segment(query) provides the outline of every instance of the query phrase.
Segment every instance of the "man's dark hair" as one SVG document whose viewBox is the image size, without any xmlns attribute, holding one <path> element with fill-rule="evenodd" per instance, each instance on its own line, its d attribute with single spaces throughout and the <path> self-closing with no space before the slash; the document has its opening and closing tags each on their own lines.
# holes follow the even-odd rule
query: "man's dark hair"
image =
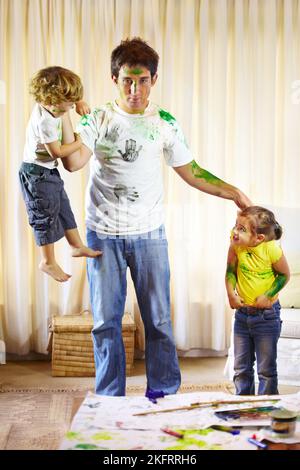
<svg viewBox="0 0 300 470">
<path fill-rule="evenodd" d="M 111 57 L 111 74 L 117 78 L 118 78 L 120 69 L 123 65 L 134 66 L 140 65 L 148 69 L 152 77 L 156 74 L 159 60 L 159 56 L 155 50 L 148 45 L 145 41 L 138 37 L 134 37 L 133 39 L 128 39 L 121 41 L 120 45 L 115 48 L 112 52 Z"/>
</svg>

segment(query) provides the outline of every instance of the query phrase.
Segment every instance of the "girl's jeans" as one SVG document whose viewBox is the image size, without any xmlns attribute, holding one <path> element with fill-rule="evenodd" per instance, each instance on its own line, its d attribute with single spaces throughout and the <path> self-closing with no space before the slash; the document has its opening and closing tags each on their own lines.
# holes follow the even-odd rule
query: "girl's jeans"
<svg viewBox="0 0 300 470">
<path fill-rule="evenodd" d="M 260 309 L 252 307 L 243 307 L 237 310 L 235 314 L 234 331 L 234 382 L 237 395 L 251 395 L 255 394 L 254 374 L 254 363 L 256 358 L 257 364 L 257 372 L 259 381 L 258 392 L 259 395 L 268 394 L 278 394 L 277 363 L 277 343 L 281 332 L 280 307 L 279 300 L 271 308 L 265 309 Z"/>
</svg>

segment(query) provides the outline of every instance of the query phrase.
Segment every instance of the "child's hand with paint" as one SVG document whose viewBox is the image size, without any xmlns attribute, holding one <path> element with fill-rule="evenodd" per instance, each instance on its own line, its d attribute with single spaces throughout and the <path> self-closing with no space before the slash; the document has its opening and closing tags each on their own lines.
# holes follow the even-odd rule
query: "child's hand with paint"
<svg viewBox="0 0 300 470">
<path fill-rule="evenodd" d="M 232 309 L 236 309 L 240 308 L 244 306 L 244 300 L 235 292 L 231 294 L 228 294 L 228 298 L 230 306 Z"/>
<path fill-rule="evenodd" d="M 75 107 L 76 105 L 76 110 L 77 114 L 81 115 L 82 116 L 91 112 L 91 110 L 88 104 L 83 100 L 79 100 L 81 101 L 76 102 Z"/>
</svg>

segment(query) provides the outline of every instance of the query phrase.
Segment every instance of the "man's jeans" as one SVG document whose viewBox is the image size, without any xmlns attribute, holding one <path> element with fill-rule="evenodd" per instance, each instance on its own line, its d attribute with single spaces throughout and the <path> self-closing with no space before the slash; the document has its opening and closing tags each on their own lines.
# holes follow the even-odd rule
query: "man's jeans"
<svg viewBox="0 0 300 470">
<path fill-rule="evenodd" d="M 257 372 L 259 381 L 258 392 L 259 395 L 268 394 L 278 394 L 277 365 L 277 343 L 281 332 L 280 307 L 278 300 L 271 308 L 265 309 L 261 309 L 250 307 L 243 307 L 237 310 L 235 314 L 234 331 L 234 382 L 237 395 L 250 395 L 255 394 L 254 373 L 254 369 L 255 355 L 257 362 Z"/>
<path fill-rule="evenodd" d="M 175 394 L 179 387 L 181 379 L 176 349 L 173 337 L 170 316 L 170 294 L 169 287 L 170 275 L 167 244 L 164 227 L 162 226 L 157 229 L 145 234 L 129 236 L 106 236 L 87 229 L 87 238 L 88 246 L 94 249 L 103 251 L 103 256 L 87 259 L 90 294 L 94 322 L 94 326 L 92 331 L 94 346 L 96 373 L 96 381 L 95 390 L 97 394 L 117 396 L 125 395 L 126 366 L 125 353 L 122 337 L 122 318 L 124 310 L 127 287 L 126 282 L 126 271 L 129 266 L 133 281 L 142 318 L 144 323 L 146 344 L 145 355 L 147 382 L 147 386 L 153 390 L 162 391 L 166 394 Z"/>
</svg>

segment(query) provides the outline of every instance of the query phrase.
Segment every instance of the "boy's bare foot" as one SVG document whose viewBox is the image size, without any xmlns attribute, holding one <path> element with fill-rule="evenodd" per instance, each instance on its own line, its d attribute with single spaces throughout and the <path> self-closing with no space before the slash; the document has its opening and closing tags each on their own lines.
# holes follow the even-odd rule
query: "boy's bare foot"
<svg viewBox="0 0 300 470">
<path fill-rule="evenodd" d="M 49 275 L 57 281 L 62 282 L 68 281 L 71 276 L 71 275 L 65 273 L 60 267 L 57 263 L 49 264 L 42 260 L 39 265 L 39 269 L 43 271 L 45 273 Z"/>
<path fill-rule="evenodd" d="M 103 254 L 101 253 L 103 252 L 94 250 L 85 246 L 83 246 L 81 247 L 72 249 L 72 256 L 75 257 L 87 257 L 94 258 L 99 256 Z"/>
</svg>

